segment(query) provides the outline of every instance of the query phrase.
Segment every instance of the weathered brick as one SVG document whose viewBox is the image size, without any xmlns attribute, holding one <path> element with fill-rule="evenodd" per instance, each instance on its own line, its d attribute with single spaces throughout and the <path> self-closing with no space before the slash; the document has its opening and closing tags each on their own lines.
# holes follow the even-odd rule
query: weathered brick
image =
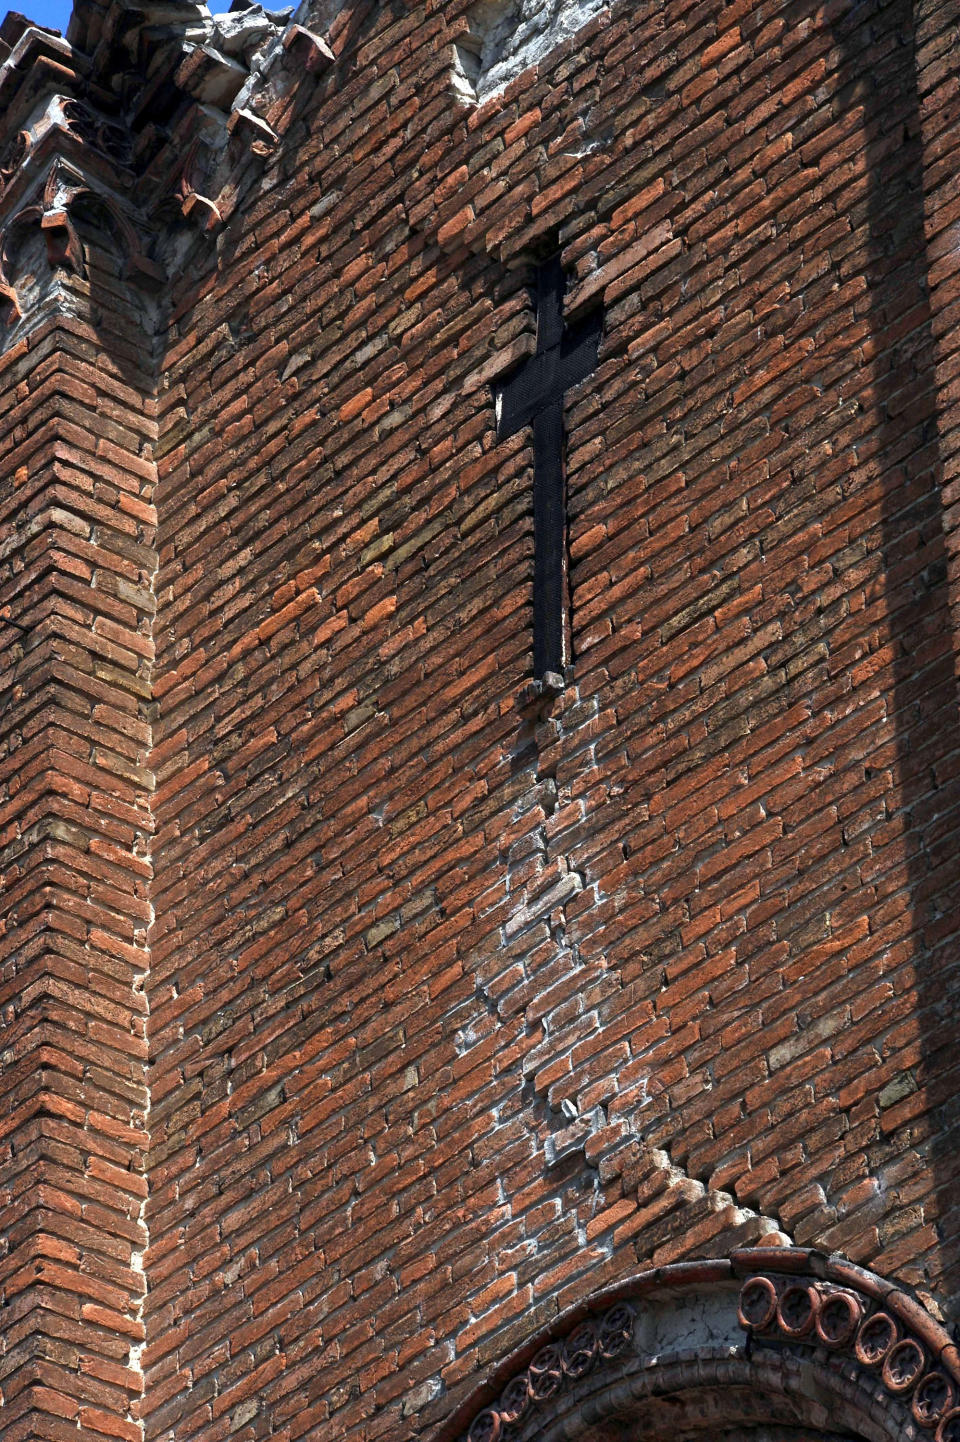
<svg viewBox="0 0 960 1442">
<path fill-rule="evenodd" d="M 178 232 L 186 260 L 153 302 L 102 232 L 81 228 L 87 277 L 63 271 L 61 299 L 26 310 L 0 358 L 0 629 L 3 700 L 0 763 L 4 1058 L 0 1182 L 11 1245 L 4 1283 L 15 1326 L 38 1329 L 54 1370 L 29 1386 L 30 1331 L 11 1330 L 4 1382 L 26 1436 L 237 1438 L 333 1433 L 357 1442 L 428 1437 L 477 1379 L 563 1307 L 643 1266 L 725 1253 L 771 1234 L 846 1254 L 930 1295 L 956 1315 L 954 1066 L 945 1008 L 957 935 L 957 694 L 955 95 L 945 3 L 789 18 L 780 4 L 615 4 L 478 106 L 450 92 L 450 41 L 468 22 L 459 3 L 375 7 L 360 28 L 342 6 L 315 57 L 252 89 L 278 139 L 236 121 L 215 193 L 224 240 Z M 529 433 L 498 443 L 492 386 L 536 345 L 529 265 L 560 239 L 571 309 L 606 308 L 597 371 L 566 401 L 571 661 L 558 696 L 531 691 L 532 450 Z M 148 247 L 168 245 L 175 157 L 162 149 L 134 207 Z M 76 34 L 138 94 L 91 1 L 79 0 Z M 68 1313 L 82 1332 L 61 1355 L 53 1318 Z M 173 126 L 195 124 L 171 89 Z"/>
</svg>

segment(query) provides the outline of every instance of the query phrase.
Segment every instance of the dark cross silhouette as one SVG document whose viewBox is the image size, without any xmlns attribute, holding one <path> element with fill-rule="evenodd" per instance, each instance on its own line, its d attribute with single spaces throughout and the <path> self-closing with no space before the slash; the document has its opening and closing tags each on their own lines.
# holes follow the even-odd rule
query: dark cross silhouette
<svg viewBox="0 0 960 1442">
<path fill-rule="evenodd" d="M 540 679 L 548 672 L 563 673 L 566 647 L 566 566 L 567 538 L 564 459 L 564 399 L 567 390 L 584 380 L 596 369 L 603 314 L 599 308 L 568 328 L 564 326 L 563 305 L 565 278 L 559 253 L 537 268 L 535 281 L 537 325 L 536 353 L 521 363 L 496 388 L 498 439 L 504 439 L 532 422 L 534 458 L 534 673 Z"/>
</svg>

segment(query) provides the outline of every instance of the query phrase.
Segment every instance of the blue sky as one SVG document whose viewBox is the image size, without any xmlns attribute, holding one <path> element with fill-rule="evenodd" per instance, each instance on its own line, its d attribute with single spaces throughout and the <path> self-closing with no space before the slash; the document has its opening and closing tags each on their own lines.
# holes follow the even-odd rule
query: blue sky
<svg viewBox="0 0 960 1442">
<path fill-rule="evenodd" d="M 68 23 L 72 7 L 70 0 L 20 0 L 14 7 L 39 24 L 65 31 Z M 0 13 L 7 14 L 7 6 Z"/>
<path fill-rule="evenodd" d="M 65 34 L 72 8 L 72 0 L 15 0 L 15 8 L 38 24 L 57 29 Z M 220 13 L 229 8 L 229 0 L 208 0 L 210 10 L 214 13 Z M 7 7 L 1 7 L 0 15 L 6 15 Z"/>
</svg>

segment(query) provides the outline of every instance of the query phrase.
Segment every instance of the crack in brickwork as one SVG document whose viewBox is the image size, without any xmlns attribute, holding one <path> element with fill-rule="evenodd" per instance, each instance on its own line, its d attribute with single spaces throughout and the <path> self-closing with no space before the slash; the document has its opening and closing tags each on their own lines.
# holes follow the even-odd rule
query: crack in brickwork
<svg viewBox="0 0 960 1442">
<path fill-rule="evenodd" d="M 578 1157 L 594 1194 L 593 1215 L 580 1226 L 581 1243 L 592 1245 L 594 1257 L 612 1257 L 615 1231 L 622 1240 L 632 1210 L 641 1224 L 683 1205 L 713 1234 L 734 1235 L 741 1246 L 762 1238 L 771 1245 L 794 1244 L 780 1220 L 738 1202 L 730 1192 L 693 1176 L 672 1161 L 668 1148 L 646 1143 L 642 1114 L 660 1088 L 654 1073 L 621 1090 L 618 1067 L 644 1058 L 631 1055 L 629 1036 L 618 1046 L 610 1046 L 602 1010 L 604 1002 L 622 992 L 622 978 L 599 961 L 586 962 L 581 955 L 572 908 L 586 902 L 591 909 L 605 900 L 577 856 L 577 830 L 590 831 L 590 819 L 581 780 L 595 773 L 598 706 L 584 701 L 571 678 L 558 700 L 542 702 L 523 722 L 516 751 L 531 775 L 514 808 L 515 828 L 500 843 L 505 869 L 505 901 L 499 948 L 478 969 L 477 996 L 501 1023 L 519 1014 L 534 1044 L 523 1053 L 521 1074 L 534 1099 L 546 1102 L 545 1111 L 532 1110 L 546 1171 Z M 604 1195 L 611 1184 L 620 1191 L 623 1203 Z M 468 1031 L 461 1042 L 465 1052 L 473 1039 Z"/>
</svg>

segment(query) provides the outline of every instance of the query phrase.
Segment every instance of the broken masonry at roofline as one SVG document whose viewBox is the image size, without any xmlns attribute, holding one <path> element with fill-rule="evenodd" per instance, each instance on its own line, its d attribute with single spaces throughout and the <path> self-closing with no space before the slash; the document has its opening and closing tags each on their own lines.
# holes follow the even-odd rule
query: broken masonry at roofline
<svg viewBox="0 0 960 1442">
<path fill-rule="evenodd" d="M 185 267 L 199 238 L 214 238 L 231 216 L 291 120 L 296 94 L 305 77 L 321 78 L 338 60 L 324 36 L 300 22 L 307 19 L 321 30 L 339 29 L 338 49 L 348 42 L 355 5 L 338 0 L 278 10 L 240 3 L 227 14 L 213 14 L 198 0 L 104 8 L 93 0 L 77 0 L 65 38 L 11 12 L 0 28 L 0 183 L 0 321 L 10 326 L 36 305 L 64 271 L 85 275 L 84 248 L 73 212 L 79 196 L 104 218 L 104 228 L 115 240 L 120 273 L 152 292 Z M 488 97 L 607 8 L 607 0 L 481 0 L 463 13 L 451 52 L 454 86 L 469 103 Z M 72 194 L 55 209 L 47 203 L 55 164 L 70 169 Z M 21 264 L 25 234 L 46 230 L 46 264 Z"/>
<path fill-rule="evenodd" d="M 255 4 L 215 16 L 201 3 L 103 9 L 87 0 L 78 1 L 65 39 L 11 13 L 0 28 L 0 45 L 5 53 L 0 72 L 0 293 L 5 323 L 16 322 L 44 296 L 61 273 L 85 274 L 85 248 L 78 230 L 78 213 L 96 211 L 115 245 L 120 273 L 147 292 L 155 291 L 185 264 L 194 245 L 214 236 L 239 203 L 292 116 L 298 89 L 306 77 L 320 77 L 335 61 L 327 41 L 293 20 L 291 9 L 272 11 Z M 28 238 L 44 234 L 47 265 L 21 261 Z"/>
</svg>

